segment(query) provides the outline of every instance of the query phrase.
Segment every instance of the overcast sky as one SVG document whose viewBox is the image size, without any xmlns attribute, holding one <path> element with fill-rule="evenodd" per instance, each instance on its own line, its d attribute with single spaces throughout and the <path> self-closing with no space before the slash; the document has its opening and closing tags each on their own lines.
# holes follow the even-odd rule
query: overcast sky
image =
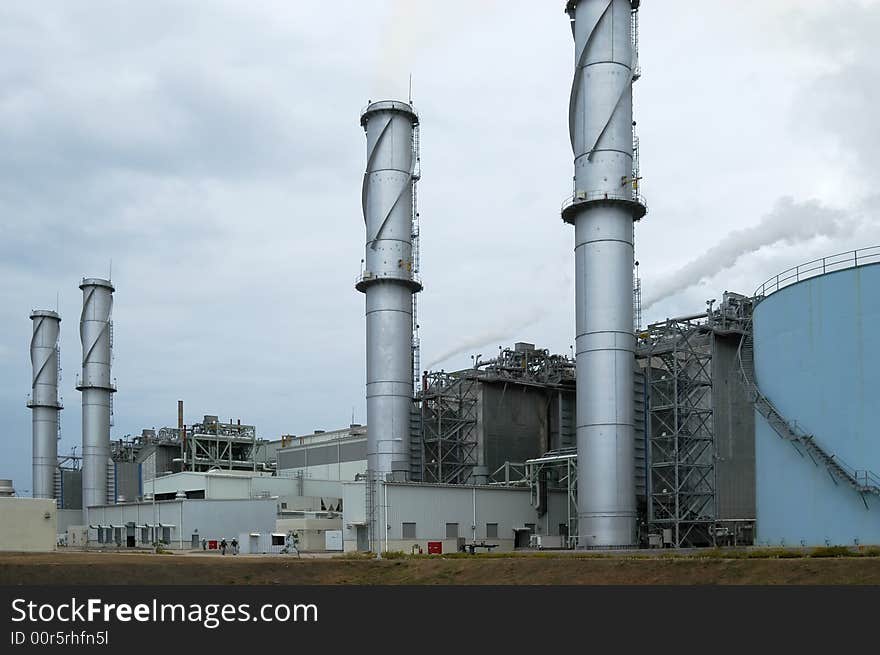
<svg viewBox="0 0 880 655">
<path fill-rule="evenodd" d="M 264 439 L 365 422 L 363 297 L 353 289 L 365 241 L 359 200 L 366 147 L 358 113 L 368 100 L 407 96 L 409 73 L 422 123 L 422 363 L 453 370 L 518 339 L 567 353 L 573 341 L 573 230 L 558 218 L 574 172 L 566 122 L 574 49 L 562 0 L 403 0 L 141 2 L 55 1 L 0 3 L 0 414 L 0 477 L 12 477 L 20 494 L 30 493 L 30 309 L 58 308 L 62 315 L 62 453 L 80 447 L 80 398 L 74 387 L 81 354 L 78 333 L 82 276 L 112 277 L 115 287 L 115 437 L 176 423 L 176 399 L 184 399 L 188 424 L 209 413 L 254 424 Z M 642 78 L 635 87 L 643 188 L 651 209 L 635 233 L 649 321 L 698 310 L 727 289 L 750 293 L 771 274 L 814 257 L 880 243 L 873 207 L 880 157 L 877 110 L 880 93 L 880 3 L 854 0 L 647 0 L 640 13 Z"/>
</svg>

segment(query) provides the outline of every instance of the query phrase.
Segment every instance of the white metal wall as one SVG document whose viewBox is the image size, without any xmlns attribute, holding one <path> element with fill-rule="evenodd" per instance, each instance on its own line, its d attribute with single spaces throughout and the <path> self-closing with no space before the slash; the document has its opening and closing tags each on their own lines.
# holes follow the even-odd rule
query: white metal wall
<svg viewBox="0 0 880 655">
<path fill-rule="evenodd" d="M 57 536 L 57 518 L 56 501 L 52 499 L 45 499 L 10 497 L 0 497 L 0 551 L 18 551 L 47 552 L 55 550 Z"/>
<path fill-rule="evenodd" d="M 200 539 L 229 539 L 245 532 L 274 532 L 276 518 L 276 502 L 272 499 L 203 500 L 202 499 L 136 503 L 93 507 L 87 509 L 87 525 L 122 526 L 132 522 L 137 526 L 161 524 L 172 527 L 170 547 L 189 549 L 193 533 L 198 533 Z M 89 543 L 97 542 L 97 530 L 89 529 Z M 135 529 L 137 544 L 142 545 L 141 530 Z"/>
<path fill-rule="evenodd" d="M 410 550 L 413 545 L 424 547 L 428 541 L 444 541 L 444 550 L 448 550 L 450 541 L 447 537 L 447 524 L 458 524 L 458 536 L 468 541 L 497 543 L 500 551 L 513 549 L 514 531 L 533 524 L 536 534 L 559 535 L 559 525 L 567 522 L 566 494 L 550 493 L 549 510 L 545 516 L 539 518 L 530 503 L 530 493 L 526 488 L 450 486 L 390 483 L 381 488 L 376 502 L 378 521 L 381 526 L 386 515 L 388 550 Z M 357 528 L 364 520 L 364 485 L 360 483 L 343 484 L 343 535 L 346 550 L 356 550 Z M 403 538 L 402 523 L 415 523 L 415 538 Z M 497 537 L 487 536 L 487 524 L 497 524 Z M 383 532 L 380 536 L 384 548 L 386 536 Z"/>
</svg>

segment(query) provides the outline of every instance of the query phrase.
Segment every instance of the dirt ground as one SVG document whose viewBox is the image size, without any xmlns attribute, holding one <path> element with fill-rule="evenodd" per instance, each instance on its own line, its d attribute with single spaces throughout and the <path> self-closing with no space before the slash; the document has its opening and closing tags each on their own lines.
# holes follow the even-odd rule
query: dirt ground
<svg viewBox="0 0 880 655">
<path fill-rule="evenodd" d="M 58 552 L 48 554 L 0 553 L 0 585 L 62 585 L 66 584 L 137 585 L 203 585 L 226 584 L 268 585 L 327 585 L 350 584 L 381 585 L 432 585 L 436 584 L 493 585 L 521 584 L 528 585 L 749 585 L 760 584 L 783 585 L 844 584 L 880 585 L 880 558 L 727 559 L 694 557 L 674 559 L 660 557 L 638 558 L 623 556 L 597 557 L 531 557 L 452 559 L 429 558 L 374 561 L 334 557 L 242 556 L 92 552 Z"/>
</svg>

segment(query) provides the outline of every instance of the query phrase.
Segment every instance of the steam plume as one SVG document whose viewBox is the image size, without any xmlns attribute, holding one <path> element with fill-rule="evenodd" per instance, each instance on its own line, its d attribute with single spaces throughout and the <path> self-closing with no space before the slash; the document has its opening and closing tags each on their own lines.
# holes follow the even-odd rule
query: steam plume
<svg viewBox="0 0 880 655">
<path fill-rule="evenodd" d="M 375 84 L 375 92 L 386 97 L 405 98 L 410 74 L 418 72 L 414 69 L 418 54 L 456 33 L 462 22 L 482 20 L 482 13 L 498 8 L 499 0 L 446 0 L 440 4 L 419 0 L 391 0 L 386 30 L 381 41 Z"/>
<path fill-rule="evenodd" d="M 438 365 L 453 357 L 487 345 L 493 345 L 510 339 L 518 332 L 534 324 L 542 317 L 537 313 L 528 319 L 518 322 L 510 322 L 506 327 L 471 335 L 434 358 L 427 366 L 427 370 L 432 370 Z"/>
<path fill-rule="evenodd" d="M 826 207 L 815 201 L 796 202 L 790 196 L 779 200 L 773 211 L 764 217 L 758 225 L 731 232 L 719 243 L 669 276 L 650 286 L 643 302 L 644 310 L 673 295 L 709 280 L 720 272 L 733 266 L 743 257 L 767 246 L 780 245 L 791 246 L 807 242 L 819 236 L 832 238 L 840 236 L 853 228 L 857 221 L 847 216 L 844 212 Z"/>
</svg>

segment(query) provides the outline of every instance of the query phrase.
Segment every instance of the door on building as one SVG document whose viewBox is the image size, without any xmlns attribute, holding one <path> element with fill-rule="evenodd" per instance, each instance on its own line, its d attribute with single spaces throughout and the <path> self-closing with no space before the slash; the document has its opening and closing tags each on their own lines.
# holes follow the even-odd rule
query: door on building
<svg viewBox="0 0 880 655">
<path fill-rule="evenodd" d="M 126 524 L 126 548 L 134 548 L 136 544 L 135 525 L 132 521 Z"/>
<path fill-rule="evenodd" d="M 357 551 L 361 552 L 365 552 L 369 551 L 369 541 L 368 537 L 367 526 L 363 525 L 361 526 L 357 526 L 356 529 Z"/>
<path fill-rule="evenodd" d="M 568 546 L 569 527 L 567 523 L 558 523 L 559 530 L 559 534 L 561 538 L 562 544 L 563 547 L 567 548 Z"/>
</svg>

